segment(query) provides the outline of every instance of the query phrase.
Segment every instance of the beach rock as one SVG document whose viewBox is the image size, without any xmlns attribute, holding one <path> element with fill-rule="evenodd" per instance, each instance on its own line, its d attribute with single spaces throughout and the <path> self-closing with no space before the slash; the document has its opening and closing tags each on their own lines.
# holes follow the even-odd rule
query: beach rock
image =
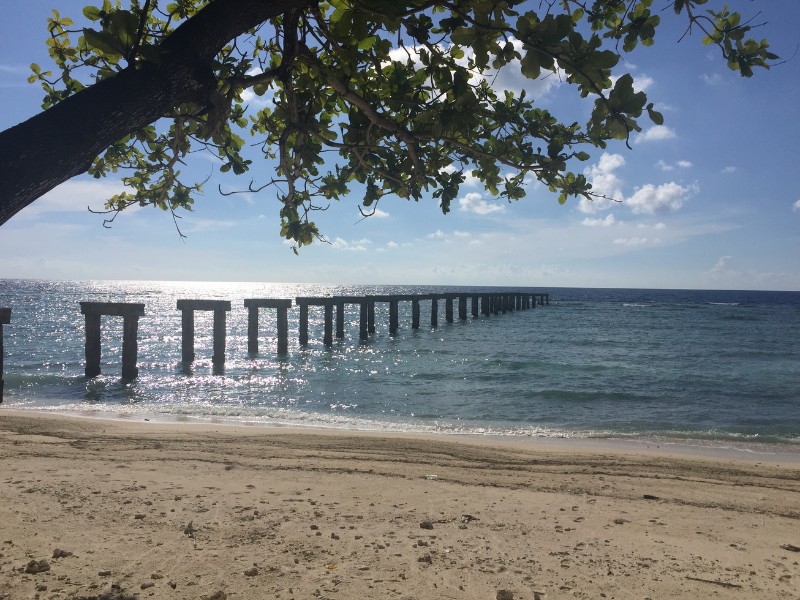
<svg viewBox="0 0 800 600">
<path fill-rule="evenodd" d="M 432 530 L 434 529 L 433 523 L 429 520 L 425 520 L 420 523 L 420 527 L 421 529 Z"/>
<path fill-rule="evenodd" d="M 54 559 L 72 556 L 73 554 L 72 552 L 66 551 L 62 549 L 56 548 L 53 552 L 52 558 Z"/>
<path fill-rule="evenodd" d="M 514 595 L 512 591 L 505 589 L 501 589 L 496 592 L 496 600 L 514 600 Z"/>
<path fill-rule="evenodd" d="M 144 514 L 139 513 L 134 515 L 134 519 L 136 520 L 140 520 L 144 519 L 146 515 Z"/>
<path fill-rule="evenodd" d="M 250 577 L 258 575 L 258 571 L 257 567 L 254 566 L 244 571 L 244 575 Z"/>
<path fill-rule="evenodd" d="M 98 572 L 98 576 L 105 577 L 109 576 L 113 573 L 109 570 L 103 570 Z"/>
<path fill-rule="evenodd" d="M 168 584 L 173 590 L 176 589 L 177 585 L 177 583 L 171 580 L 168 583 Z"/>
<path fill-rule="evenodd" d="M 213 594 L 207 597 L 207 600 L 227 600 L 227 594 L 222 591 L 218 591 Z"/>
<path fill-rule="evenodd" d="M 425 554 L 417 559 L 417 562 L 429 564 L 432 564 L 432 558 L 430 554 Z"/>
<path fill-rule="evenodd" d="M 144 590 L 155 586 L 155 583 L 152 581 L 145 581 L 140 584 L 140 589 Z"/>
<path fill-rule="evenodd" d="M 25 569 L 25 573 L 32 574 L 36 574 L 48 571 L 50 570 L 50 564 L 45 560 L 35 561 L 37 560 L 32 560 L 27 563 Z"/>
</svg>

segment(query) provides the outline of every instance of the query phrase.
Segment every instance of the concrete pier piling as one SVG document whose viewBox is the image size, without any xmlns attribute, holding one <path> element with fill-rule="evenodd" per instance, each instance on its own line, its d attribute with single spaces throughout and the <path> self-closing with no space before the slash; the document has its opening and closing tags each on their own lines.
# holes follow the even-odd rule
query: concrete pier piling
<svg viewBox="0 0 800 600">
<path fill-rule="evenodd" d="M 194 311 L 213 311 L 213 348 L 212 363 L 214 372 L 220 374 L 224 371 L 226 336 L 226 313 L 231 311 L 231 302 L 220 300 L 201 300 L 179 299 L 177 303 L 177 309 L 182 311 L 182 361 L 185 370 L 195 360 L 194 343 Z"/>
<path fill-rule="evenodd" d="M 3 373 L 3 359 L 4 355 L 3 340 L 3 325 L 11 323 L 11 308 L 0 308 L 0 405 L 3 401 L 4 384 Z"/>
<path fill-rule="evenodd" d="M 248 310 L 248 353 L 253 355 L 258 353 L 259 349 L 258 339 L 259 309 L 262 308 L 275 309 L 276 313 L 277 327 L 277 353 L 284 356 L 288 351 L 288 310 L 292 305 L 291 299 L 274 299 L 252 298 L 244 300 L 244 305 Z"/>
<path fill-rule="evenodd" d="M 85 370 L 85 377 L 95 377 L 101 373 L 100 363 L 101 357 L 101 319 L 102 315 L 123 317 L 122 366 L 122 379 L 135 379 L 138 375 L 137 359 L 138 347 L 138 318 L 144 315 L 144 303 L 90 302 L 80 302 L 81 308 L 81 313 L 85 315 L 85 357 L 86 361 Z"/>
</svg>

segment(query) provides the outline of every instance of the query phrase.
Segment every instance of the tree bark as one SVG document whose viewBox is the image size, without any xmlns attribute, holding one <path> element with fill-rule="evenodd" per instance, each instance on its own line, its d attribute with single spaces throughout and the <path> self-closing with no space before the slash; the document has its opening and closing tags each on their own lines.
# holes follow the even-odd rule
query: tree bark
<svg viewBox="0 0 800 600">
<path fill-rule="evenodd" d="M 61 183 L 86 171 L 101 152 L 117 141 L 164 116 L 173 107 L 188 102 L 207 103 L 217 84 L 210 62 L 228 42 L 252 28 L 289 10 L 301 9 L 313 0 L 212 0 L 207 6 L 179 27 L 160 44 L 161 60 L 159 65 L 146 63 L 138 68 L 130 66 L 114 76 L 91 86 L 24 122 L 0 133 L 0 225 L 41 196 Z"/>
</svg>

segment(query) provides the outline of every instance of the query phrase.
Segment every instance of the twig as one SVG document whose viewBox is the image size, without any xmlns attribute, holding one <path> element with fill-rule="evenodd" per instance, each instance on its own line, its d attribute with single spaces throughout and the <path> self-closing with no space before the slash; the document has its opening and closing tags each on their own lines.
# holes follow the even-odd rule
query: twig
<svg viewBox="0 0 800 600">
<path fill-rule="evenodd" d="M 735 584 L 716 580 L 712 580 L 694 577 L 690 576 L 686 576 L 686 579 L 701 582 L 713 584 L 721 586 L 727 588 L 742 588 L 742 586 L 738 584 Z"/>
</svg>

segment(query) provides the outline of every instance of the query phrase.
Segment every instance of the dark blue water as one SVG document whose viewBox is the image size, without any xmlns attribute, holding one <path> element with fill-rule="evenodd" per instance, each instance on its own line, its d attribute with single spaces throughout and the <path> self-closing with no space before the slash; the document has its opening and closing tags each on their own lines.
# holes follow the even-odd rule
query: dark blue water
<svg viewBox="0 0 800 600">
<path fill-rule="evenodd" d="M 388 307 L 378 304 L 375 335 L 365 344 L 358 341 L 358 308 L 348 308 L 345 338 L 327 349 L 322 343 L 322 309 L 311 310 L 311 344 L 301 348 L 297 341 L 297 309 L 290 310 L 290 347 L 287 357 L 275 356 L 276 334 L 272 317 L 261 318 L 261 355 L 247 356 L 247 314 L 242 301 L 248 297 L 295 297 L 299 295 L 418 293 L 460 290 L 425 286 L 352 286 L 159 282 L 61 282 L 0 280 L 0 305 L 12 307 L 12 324 L 5 327 L 5 407 L 188 419 L 387 430 L 478 433 L 536 436 L 667 438 L 800 444 L 800 292 L 781 292 L 536 288 L 528 291 L 550 293 L 551 306 L 446 324 L 440 306 L 440 327 L 411 330 L 410 303 L 400 303 L 400 334 L 388 336 Z M 131 384 L 120 380 L 121 320 L 104 316 L 103 375 L 90 381 L 84 378 L 84 322 L 77 303 L 84 300 L 144 302 L 146 313 L 139 323 L 139 378 Z M 190 375 L 181 371 L 180 313 L 175 309 L 178 297 L 232 300 L 228 321 L 227 360 L 223 377 L 211 374 L 211 316 L 197 312 L 197 360 Z M 428 302 L 422 304 L 422 323 L 430 322 Z"/>
</svg>

